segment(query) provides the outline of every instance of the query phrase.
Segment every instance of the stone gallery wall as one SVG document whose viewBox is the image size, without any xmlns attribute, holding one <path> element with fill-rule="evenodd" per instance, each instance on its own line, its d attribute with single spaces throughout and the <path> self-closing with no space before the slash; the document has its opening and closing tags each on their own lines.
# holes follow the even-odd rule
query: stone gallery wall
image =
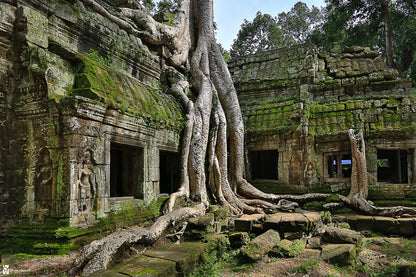
<svg viewBox="0 0 416 277">
<path fill-rule="evenodd" d="M 159 79 L 162 73 L 162 48 L 150 49 L 139 39 L 130 35 L 112 22 L 78 1 L 8 0 L 0 2 L 0 213 L 0 220 L 12 224 L 21 219 L 42 220 L 49 217 L 68 220 L 73 225 L 89 224 L 110 210 L 113 201 L 140 199 L 146 202 L 152 201 L 160 192 L 159 152 L 178 153 L 180 137 L 184 117 L 180 107 L 172 97 L 162 92 Z M 111 1 L 98 1 L 115 15 L 118 11 L 111 5 Z"/>
<path fill-rule="evenodd" d="M 361 47 L 346 47 L 342 52 L 320 53 L 315 45 L 302 45 L 285 49 L 281 49 L 231 60 L 229 66 L 238 93 L 246 126 L 247 176 L 255 182 L 272 182 L 284 192 L 305 192 L 322 189 L 330 189 L 334 191 L 347 190 L 349 185 L 348 169 L 350 146 L 347 134 L 347 129 L 363 130 L 366 139 L 370 190 L 371 197 L 413 197 L 415 189 L 414 170 L 415 166 L 416 94 L 410 80 L 399 80 L 397 71 L 387 67 L 384 59 L 377 52 Z M 258 171 L 256 164 L 260 162 L 265 163 L 274 162 L 278 172 L 275 178 L 268 178 L 267 174 Z M 383 171 L 383 166 L 399 176 L 388 180 L 387 176 L 379 176 L 378 171 Z M 380 164 L 384 161 L 392 164 L 402 160 L 400 169 Z M 331 163 L 344 163 L 337 170 L 328 165 L 328 159 L 332 159 Z M 274 160 L 270 155 L 271 151 L 277 151 Z M 400 158 L 393 158 L 394 154 Z"/>
</svg>

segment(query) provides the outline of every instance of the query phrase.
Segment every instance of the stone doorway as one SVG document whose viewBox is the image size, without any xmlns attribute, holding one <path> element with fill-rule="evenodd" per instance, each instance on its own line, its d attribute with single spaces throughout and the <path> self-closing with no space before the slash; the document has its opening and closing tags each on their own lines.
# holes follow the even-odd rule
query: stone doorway
<svg viewBox="0 0 416 277">
<path fill-rule="evenodd" d="M 131 197 L 136 195 L 139 184 L 140 176 L 143 176 L 143 167 L 139 166 L 140 157 L 143 155 L 143 149 L 135 147 L 112 143 L 110 155 L 111 155 L 110 170 L 110 197 L 124 197 L 129 196 Z"/>
<path fill-rule="evenodd" d="M 266 150 L 264 151 L 250 151 L 250 155 L 251 175 L 252 180 L 260 179 L 273 180 L 278 180 L 278 162 L 279 154 L 278 150 Z"/>
</svg>

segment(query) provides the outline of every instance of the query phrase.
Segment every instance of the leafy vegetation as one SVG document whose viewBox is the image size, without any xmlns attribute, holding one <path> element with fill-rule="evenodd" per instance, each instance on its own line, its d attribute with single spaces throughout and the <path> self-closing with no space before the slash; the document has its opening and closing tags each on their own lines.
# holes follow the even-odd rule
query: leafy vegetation
<svg viewBox="0 0 416 277">
<path fill-rule="evenodd" d="M 317 259 L 313 259 L 300 266 L 293 268 L 293 273 L 307 273 L 312 270 L 316 268 L 319 264 L 319 260 Z"/>
<path fill-rule="evenodd" d="M 118 229 L 126 228 L 130 226 L 138 225 L 149 226 L 160 214 L 161 206 L 167 198 L 160 198 L 146 205 L 142 202 L 128 203 L 123 206 L 118 210 L 110 212 L 107 217 L 100 219 L 96 225 L 83 229 L 68 226 L 68 221 L 63 220 L 59 221 L 48 219 L 41 227 L 37 224 L 23 224 L 6 232 L 0 242 L 0 253 L 14 254 L 24 256 L 27 254 L 46 255 L 62 255 L 74 250 L 84 245 L 93 240 L 103 236 L 109 232 Z"/>
<path fill-rule="evenodd" d="M 252 21 L 245 19 L 230 50 L 231 57 L 235 57 L 308 42 L 314 43 L 319 47 L 329 51 L 334 49 L 341 50 L 346 46 L 356 45 L 370 47 L 386 57 L 389 66 L 397 68 L 402 77 L 409 78 L 416 84 L 416 6 L 413 1 L 402 0 L 362 1 L 346 0 L 348 1 L 328 0 L 324 8 L 310 7 L 300 1 L 295 4 L 290 11 L 281 13 L 275 16 L 258 12 Z"/>
</svg>

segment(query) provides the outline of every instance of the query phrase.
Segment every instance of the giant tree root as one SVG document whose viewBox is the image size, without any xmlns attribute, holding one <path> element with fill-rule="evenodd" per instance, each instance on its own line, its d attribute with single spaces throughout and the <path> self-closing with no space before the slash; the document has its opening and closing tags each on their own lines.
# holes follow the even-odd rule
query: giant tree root
<svg viewBox="0 0 416 277">
<path fill-rule="evenodd" d="M 163 233 L 168 227 L 178 222 L 186 220 L 191 217 L 202 216 L 205 212 L 205 206 L 200 204 L 194 207 L 181 208 L 160 217 L 157 220 L 150 228 L 142 229 L 124 230 L 115 232 L 101 239 L 94 241 L 80 250 L 75 262 L 74 267 L 69 271 L 69 275 L 72 276 L 79 274 L 83 276 L 87 276 L 99 270 L 106 269 L 114 256 L 123 245 L 129 245 L 136 243 L 147 245 L 152 245 Z"/>
</svg>

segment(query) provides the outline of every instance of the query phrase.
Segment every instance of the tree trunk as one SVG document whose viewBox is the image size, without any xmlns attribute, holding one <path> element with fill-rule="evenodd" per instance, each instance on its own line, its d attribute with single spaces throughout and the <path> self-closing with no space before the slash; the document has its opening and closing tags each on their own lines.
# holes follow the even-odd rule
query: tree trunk
<svg viewBox="0 0 416 277">
<path fill-rule="evenodd" d="M 172 224 L 179 221 L 186 220 L 190 217 L 203 215 L 208 207 L 208 191 L 216 202 L 229 208 L 231 214 L 254 213 L 269 212 L 276 209 L 293 210 L 299 205 L 291 201 L 302 202 L 325 199 L 329 194 L 285 195 L 267 194 L 255 188 L 244 179 L 244 124 L 235 88 L 219 47 L 215 40 L 213 18 L 213 0 L 181 0 L 178 12 L 172 21 L 174 26 L 169 26 L 157 22 L 140 6 L 136 9 L 120 9 L 127 19 L 123 20 L 110 14 L 94 0 L 80 0 L 130 33 L 139 37 L 151 44 L 164 45 L 170 49 L 168 56 L 170 65 L 187 74 L 189 82 L 184 80 L 174 83 L 169 91 L 180 100 L 186 111 L 186 118 L 181 153 L 181 185 L 179 190 L 171 195 L 167 207 L 167 214 L 159 218 L 151 228 L 116 232 L 83 248 L 79 255 L 72 274 L 79 272 L 86 275 L 107 267 L 112 257 L 123 244 L 140 243 L 152 244 Z M 361 131 L 357 136 L 349 130 L 353 156 L 353 168 L 351 190 L 349 197 L 341 197 L 346 202 L 369 213 L 382 212 L 365 200 L 368 193 L 364 138 Z M 174 210 L 175 202 L 178 197 L 190 198 L 195 204 L 191 207 Z M 397 213 L 410 213 L 415 210 L 401 210 Z M 190 90 L 194 97 L 188 97 Z M 166 73 L 173 68 L 165 68 Z"/>
<path fill-rule="evenodd" d="M 368 179 L 367 174 L 366 153 L 363 132 L 359 130 L 358 134 L 354 134 L 354 130 L 350 129 L 348 132 L 349 138 L 351 145 L 352 162 L 351 183 L 351 187 L 349 195 L 350 198 L 358 196 L 366 199 L 368 196 Z"/>
<path fill-rule="evenodd" d="M 382 208 L 384 207 L 377 207 L 371 202 L 367 200 L 368 194 L 368 182 L 366 158 L 366 154 L 364 138 L 362 130 L 355 134 L 351 128 L 348 133 L 351 145 L 352 161 L 351 188 L 348 197 L 340 196 L 343 201 L 355 209 L 369 215 L 392 216 L 396 217 L 401 216 L 412 216 L 416 215 L 416 210 L 413 208 L 409 208 L 401 206 Z"/>
<path fill-rule="evenodd" d="M 393 68 L 397 68 L 396 60 L 395 60 L 393 47 L 393 43 L 391 25 L 391 16 L 389 4 L 391 2 L 388 0 L 381 0 L 381 6 L 384 18 L 385 34 L 386 46 L 387 60 L 388 66 Z"/>
</svg>

